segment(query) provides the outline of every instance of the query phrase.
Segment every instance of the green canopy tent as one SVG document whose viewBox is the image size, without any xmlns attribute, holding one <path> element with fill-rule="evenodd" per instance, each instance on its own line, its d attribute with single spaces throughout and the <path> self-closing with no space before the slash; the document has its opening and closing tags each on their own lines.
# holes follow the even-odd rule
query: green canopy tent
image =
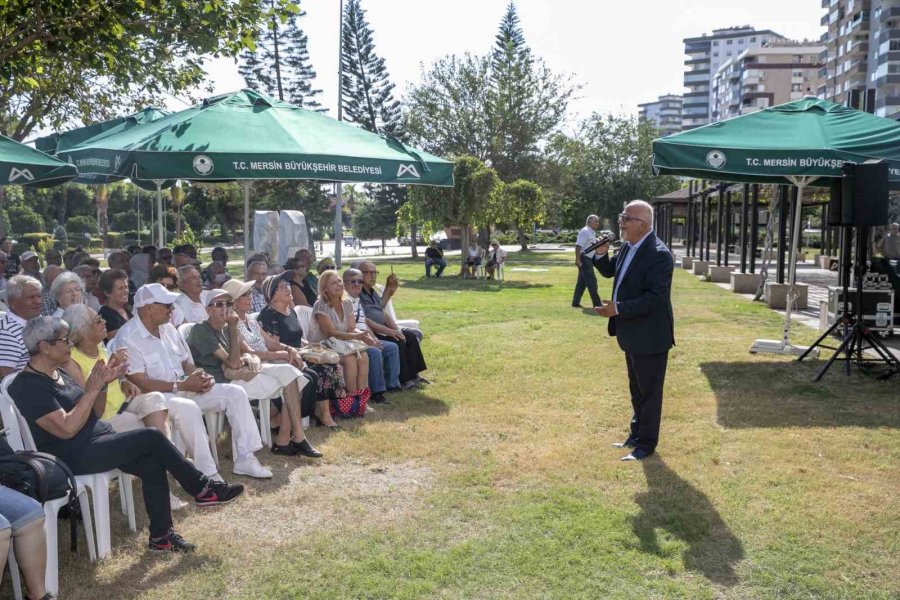
<svg viewBox="0 0 900 600">
<path fill-rule="evenodd" d="M 55 132 L 50 135 L 35 139 L 35 148 L 52 155 L 57 155 L 61 152 L 90 140 L 101 140 L 141 124 L 153 122 L 171 114 L 169 111 L 155 107 L 145 107 L 138 112 L 125 116 L 62 132 Z M 126 179 L 120 176 L 107 176 L 90 173 L 82 173 L 72 182 L 93 185 L 102 185 Z M 155 190 L 156 186 L 151 182 L 138 180 L 133 182 L 140 188 L 147 190 Z M 169 181 L 164 183 L 162 187 L 169 187 L 176 182 Z M 151 222 L 153 218 L 153 205 L 151 201 Z"/>
<path fill-rule="evenodd" d="M 409 147 L 394 139 L 372 133 L 348 123 L 274 99 L 246 88 L 239 92 L 210 98 L 191 108 L 104 138 L 88 140 L 59 154 L 72 159 L 82 172 L 158 182 L 169 179 L 213 182 L 237 180 L 244 184 L 244 253 L 249 248 L 249 188 L 254 180 L 282 180 L 286 179 L 447 186 L 453 186 L 453 163 Z M 336 230 L 336 239 L 340 240 L 341 232 Z"/>
<path fill-rule="evenodd" d="M 50 187 L 67 181 L 76 177 L 78 173 L 75 167 L 7 137 L 0 135 L 0 185 L 20 185 L 32 187 Z"/>
<path fill-rule="evenodd" d="M 826 101 L 809 97 L 717 123 L 654 140 L 652 165 L 655 173 L 732 182 L 782 184 L 788 182 L 798 187 L 797 202 L 792 226 L 787 305 L 782 339 L 778 341 L 758 340 L 750 350 L 797 354 L 803 351 L 789 344 L 790 319 L 795 295 L 795 270 L 801 226 L 801 211 L 804 189 L 809 185 L 828 186 L 833 178 L 840 178 L 843 163 L 879 159 L 888 161 L 890 187 L 900 189 L 900 123 Z"/>
</svg>

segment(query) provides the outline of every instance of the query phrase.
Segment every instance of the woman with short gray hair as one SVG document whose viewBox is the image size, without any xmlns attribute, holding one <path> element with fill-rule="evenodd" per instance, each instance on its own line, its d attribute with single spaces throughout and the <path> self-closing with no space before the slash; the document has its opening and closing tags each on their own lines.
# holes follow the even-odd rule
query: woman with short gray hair
<svg viewBox="0 0 900 600">
<path fill-rule="evenodd" d="M 127 365 L 114 355 L 108 363 L 99 359 L 87 376 L 83 388 L 64 368 L 71 358 L 68 324 L 60 318 L 41 316 L 27 321 L 22 336 L 30 355 L 28 365 L 9 385 L 8 392 L 28 424 L 37 449 L 55 455 L 64 461 L 75 475 L 99 473 L 117 469 L 141 478 L 144 502 L 149 518 L 150 537 L 149 546 L 153 551 L 190 552 L 195 548 L 173 531 L 167 472 L 194 498 L 196 506 L 211 506 L 232 501 L 243 492 L 243 486 L 232 486 L 205 478 L 158 429 L 148 428 L 118 433 L 97 417 L 95 407 L 104 389 L 124 374 Z"/>
<path fill-rule="evenodd" d="M 64 311 L 69 307 L 83 302 L 84 290 L 83 283 L 81 279 L 76 273 L 67 271 L 60 274 L 54 279 L 51 285 L 50 290 L 51 297 L 56 301 L 57 308 L 53 315 L 55 317 L 62 317 Z"/>
</svg>

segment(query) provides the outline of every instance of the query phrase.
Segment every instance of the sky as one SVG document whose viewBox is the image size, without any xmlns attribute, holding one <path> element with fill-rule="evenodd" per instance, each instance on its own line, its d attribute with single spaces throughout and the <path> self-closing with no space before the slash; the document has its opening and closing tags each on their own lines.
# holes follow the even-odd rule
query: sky
<svg viewBox="0 0 900 600">
<path fill-rule="evenodd" d="M 626 0 L 622 1 L 572 0 L 515 0 L 526 42 L 536 57 L 542 58 L 555 73 L 573 75 L 573 81 L 583 86 L 570 106 L 567 128 L 593 113 L 637 114 L 637 103 L 652 101 L 660 94 L 683 92 L 684 53 L 682 40 L 728 26 L 749 25 L 759 29 L 770 29 L 789 38 L 817 40 L 825 29 L 818 23 L 824 13 L 820 0 L 754 0 L 745 3 L 732 0 Z M 489 52 L 508 0 L 362 0 L 373 33 L 377 52 L 383 59 L 400 98 L 411 85 L 420 81 L 421 72 L 442 56 L 465 53 L 482 54 Z M 324 91 L 318 100 L 336 116 L 339 24 L 339 0 L 301 0 L 301 7 L 308 13 L 300 22 L 308 36 L 310 60 L 317 73 L 316 87 Z M 245 87 L 232 58 L 208 61 L 209 78 L 218 94 Z M 186 102 L 173 99 L 167 107 L 176 111 L 186 107 Z"/>
</svg>

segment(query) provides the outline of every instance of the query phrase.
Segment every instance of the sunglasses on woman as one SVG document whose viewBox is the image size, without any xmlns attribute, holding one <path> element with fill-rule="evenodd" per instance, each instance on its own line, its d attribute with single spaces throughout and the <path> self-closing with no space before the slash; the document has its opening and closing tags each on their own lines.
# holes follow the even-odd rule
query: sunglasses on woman
<svg viewBox="0 0 900 600">
<path fill-rule="evenodd" d="M 216 308 L 229 308 L 233 307 L 234 303 L 230 301 L 216 301 L 210 305 Z"/>
</svg>

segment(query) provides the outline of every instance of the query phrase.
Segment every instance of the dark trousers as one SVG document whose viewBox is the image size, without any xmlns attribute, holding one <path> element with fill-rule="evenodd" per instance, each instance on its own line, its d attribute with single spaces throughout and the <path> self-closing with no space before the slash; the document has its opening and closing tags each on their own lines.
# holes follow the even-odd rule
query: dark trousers
<svg viewBox="0 0 900 600">
<path fill-rule="evenodd" d="M 301 416 L 306 417 L 315 414 L 315 406 L 318 399 L 318 395 L 317 391 L 319 383 L 319 375 L 312 369 L 308 367 L 301 369 L 304 375 L 309 381 L 301 392 Z"/>
<path fill-rule="evenodd" d="M 388 336 L 377 335 L 378 339 L 395 342 L 398 345 L 400 362 L 400 372 L 399 379 L 401 384 L 405 383 L 416 378 L 419 373 L 427 369 L 418 339 L 414 332 L 405 328 L 400 329 L 404 335 L 404 340 L 400 341 Z"/>
<path fill-rule="evenodd" d="M 573 296 L 572 306 L 576 306 L 580 304 L 584 291 L 587 290 L 591 298 L 593 306 L 601 306 L 601 300 L 598 293 L 598 287 L 596 275 L 594 271 L 593 260 L 582 256 L 581 265 L 578 271 L 578 277 Z"/>
<path fill-rule="evenodd" d="M 172 526 L 168 479 L 165 474 L 170 473 L 188 494 L 195 496 L 203 490 L 206 481 L 201 472 L 197 470 L 158 429 L 147 428 L 100 436 L 93 440 L 76 456 L 61 457 L 76 476 L 105 472 L 116 468 L 141 479 L 144 502 L 148 514 L 150 535 L 155 538 L 165 535 Z"/>
<path fill-rule="evenodd" d="M 637 448 L 652 454 L 658 444 L 661 415 L 663 390 L 667 364 L 668 352 L 654 354 L 626 354 L 626 360 L 633 415 L 631 422 L 631 436 Z"/>
<path fill-rule="evenodd" d="M 431 268 L 433 265 L 437 265 L 435 276 L 439 278 L 441 277 L 443 272 L 447 265 L 446 259 L 440 258 L 436 259 L 426 258 L 425 265 L 426 273 L 426 277 L 430 277 Z"/>
</svg>

